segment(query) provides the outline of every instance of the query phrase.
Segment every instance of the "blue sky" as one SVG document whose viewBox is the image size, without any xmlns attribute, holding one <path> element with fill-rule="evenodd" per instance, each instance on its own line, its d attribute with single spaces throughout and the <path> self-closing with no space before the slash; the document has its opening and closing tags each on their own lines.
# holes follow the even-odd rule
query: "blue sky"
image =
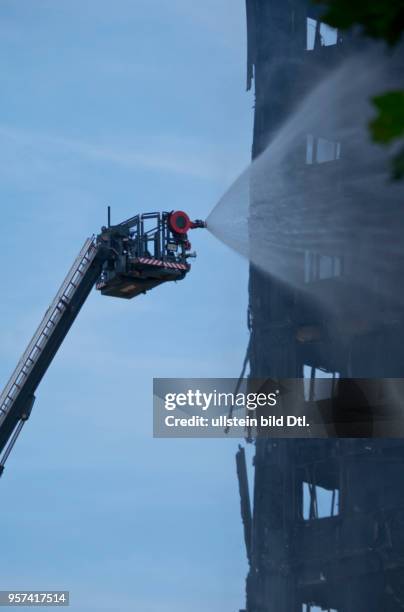
<svg viewBox="0 0 404 612">
<path fill-rule="evenodd" d="M 199 255 L 188 278 L 127 302 L 92 294 L 39 389 L 33 414 L 13 452 L 1 482 L 2 589 L 70 589 L 73 611 L 206 612 L 233 612 L 243 606 L 246 567 L 234 459 L 237 442 L 222 440 L 157 440 L 152 438 L 152 376 L 183 377 L 238 376 L 246 345 L 247 264 L 205 232 L 191 236 Z M 85 238 L 104 225 L 107 203 L 112 206 L 113 220 L 120 221 L 140 211 L 184 209 L 197 218 L 206 217 L 214 203 L 249 162 L 252 132 L 252 96 L 245 93 L 245 26 L 244 1 L 220 0 L 192 3 L 187 0 L 130 1 L 80 0 L 2 1 L 0 9 L 0 67 L 2 96 L 0 102 L 0 188 L 3 237 L 0 366 L 0 384 L 4 384 Z"/>
</svg>

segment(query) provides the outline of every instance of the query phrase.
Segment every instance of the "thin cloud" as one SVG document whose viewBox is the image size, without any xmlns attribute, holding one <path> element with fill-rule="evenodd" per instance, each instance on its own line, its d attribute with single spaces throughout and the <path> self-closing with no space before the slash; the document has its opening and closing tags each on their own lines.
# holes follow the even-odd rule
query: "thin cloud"
<svg viewBox="0 0 404 612">
<path fill-rule="evenodd" d="M 176 153 L 158 153 L 152 152 L 140 153 L 124 147 L 116 148 L 74 139 L 44 134 L 29 130 L 21 130 L 0 125 L 0 139 L 6 139 L 24 152 L 23 161 L 27 159 L 27 153 L 31 152 L 37 155 L 51 157 L 53 153 L 77 156 L 89 161 L 113 164 L 128 169 L 140 169 L 171 173 L 203 180 L 211 180 L 217 178 L 214 161 L 204 160 L 193 158 L 192 154 L 180 156 Z M 7 148 L 3 144 L 3 156 L 7 155 Z"/>
</svg>

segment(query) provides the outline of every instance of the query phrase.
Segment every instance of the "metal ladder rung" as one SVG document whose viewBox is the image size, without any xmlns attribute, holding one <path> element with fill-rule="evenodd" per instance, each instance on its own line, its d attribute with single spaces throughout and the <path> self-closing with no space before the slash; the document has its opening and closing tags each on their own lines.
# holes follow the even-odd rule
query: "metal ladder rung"
<svg viewBox="0 0 404 612">
<path fill-rule="evenodd" d="M 85 243 L 54 299 L 46 312 L 44 317 L 4 390 L 1 397 L 0 410 L 2 421 L 8 412 L 18 396 L 23 391 L 25 383 L 31 374 L 33 368 L 37 363 L 51 338 L 54 331 L 70 306 L 72 298 L 80 286 L 81 282 L 97 254 L 97 249 L 94 243 L 94 238 L 90 238 Z"/>
</svg>

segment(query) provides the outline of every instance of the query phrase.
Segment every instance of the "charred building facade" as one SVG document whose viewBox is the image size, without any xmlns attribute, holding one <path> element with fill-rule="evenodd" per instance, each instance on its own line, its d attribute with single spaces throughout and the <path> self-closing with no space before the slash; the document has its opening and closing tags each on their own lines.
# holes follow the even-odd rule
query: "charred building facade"
<svg viewBox="0 0 404 612">
<path fill-rule="evenodd" d="M 321 610 L 332 612 L 398 612 L 404 608 L 404 444 L 400 439 L 340 438 L 325 439 L 256 439 L 255 476 L 252 514 L 246 496 L 242 504 L 246 544 L 250 568 L 247 580 L 246 612 L 306 612 Z M 251 335 L 249 350 L 250 376 L 254 378 L 310 378 L 313 393 L 317 376 L 329 377 L 331 387 L 337 379 L 391 378 L 403 376 L 403 322 L 401 314 L 383 307 L 381 319 L 355 331 L 355 324 L 338 330 L 338 338 L 326 333 L 322 315 L 301 293 L 252 266 L 249 285 L 249 323 Z M 353 35 L 341 35 L 321 22 L 320 13 L 308 0 L 247 0 L 248 59 L 247 64 L 247 88 L 255 87 L 255 109 L 253 159 L 261 154 L 273 136 L 298 105 L 321 71 L 330 70 L 362 45 L 362 39 Z M 349 143 L 335 141 L 320 133 L 309 134 L 293 154 L 293 165 L 301 178 L 300 189 L 304 191 L 306 181 L 327 170 L 328 164 L 339 164 L 341 183 L 344 179 L 344 163 L 355 163 L 349 156 Z M 302 255 L 301 270 L 307 281 L 328 291 L 344 272 L 344 259 L 334 253 L 308 252 Z M 245 492 L 246 478 L 241 450 L 237 459 L 241 488 Z M 360 306 L 368 297 L 351 288 L 349 303 L 356 299 L 359 304 L 356 315 L 360 317 Z M 354 318 L 350 309 L 341 319 Z M 329 206 L 338 206 L 338 200 L 330 198 Z"/>
</svg>

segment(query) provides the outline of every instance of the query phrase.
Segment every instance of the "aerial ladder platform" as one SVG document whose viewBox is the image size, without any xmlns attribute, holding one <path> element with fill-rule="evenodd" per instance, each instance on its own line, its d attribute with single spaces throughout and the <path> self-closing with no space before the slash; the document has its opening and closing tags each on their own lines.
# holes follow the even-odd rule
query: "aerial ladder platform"
<svg viewBox="0 0 404 612">
<path fill-rule="evenodd" d="M 110 210 L 108 210 L 108 226 L 103 227 L 100 234 L 87 239 L 84 244 L 0 396 L 0 475 L 24 424 L 29 418 L 35 399 L 35 392 L 94 285 L 104 295 L 129 299 L 147 291 L 165 282 L 182 280 L 190 270 L 189 258 L 194 257 L 187 233 L 191 229 L 205 226 L 204 222 L 199 220 L 192 222 L 186 213 L 178 211 L 139 214 L 117 225 L 110 225 Z"/>
</svg>

